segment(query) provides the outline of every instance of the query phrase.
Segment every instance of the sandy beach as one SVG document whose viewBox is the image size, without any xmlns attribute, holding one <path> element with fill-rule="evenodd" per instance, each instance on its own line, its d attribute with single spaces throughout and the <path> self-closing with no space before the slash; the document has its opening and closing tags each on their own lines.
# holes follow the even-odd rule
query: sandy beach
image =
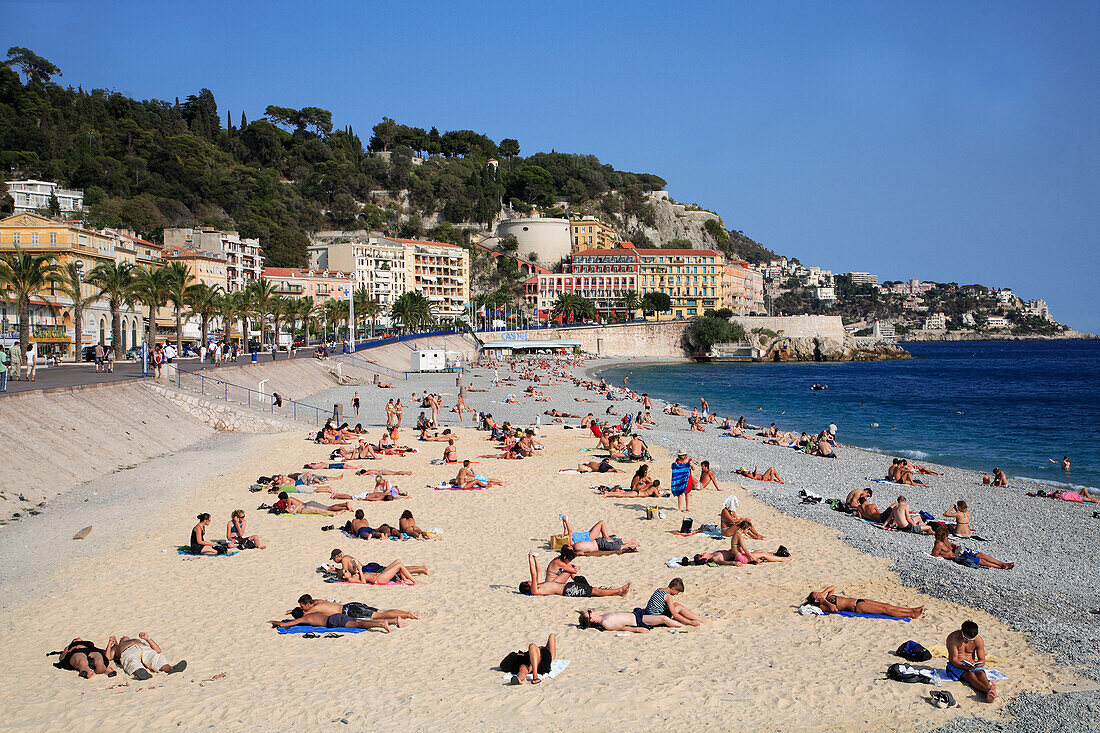
<svg viewBox="0 0 1100 733">
<path fill-rule="evenodd" d="M 673 499 L 602 499 L 590 486 L 629 481 L 630 474 L 558 474 L 590 457 L 591 435 L 542 420 L 539 455 L 521 462 L 475 458 L 492 450 L 483 433 L 459 427 L 459 457 L 477 460 L 476 470 L 508 484 L 479 491 L 436 491 L 427 487 L 456 474 L 457 467 L 430 465 L 444 444 L 418 442 L 409 428 L 400 440 L 421 452 L 362 464 L 414 472 L 394 480 L 410 497 L 393 502 L 351 502 L 373 521 L 395 524 L 402 510 L 411 509 L 422 528 L 439 528 L 442 538 L 430 541 L 356 540 L 319 528 L 351 517 L 273 516 L 255 508 L 274 496 L 247 491 L 257 476 L 300 470 L 303 463 L 327 459 L 331 448 L 306 441 L 306 429 L 274 435 L 219 435 L 198 446 L 70 490 L 44 514 L 2 529 L 4 612 L 0 641 L 7 652 L 0 693 L 20 704 L 7 707 L 3 728 L 89 730 L 106 721 L 123 729 L 279 730 L 396 724 L 409 729 L 502 730 L 536 726 L 552 730 L 725 726 L 765 731 L 933 729 L 957 717 L 999 719 L 1012 698 L 1073 683 L 1078 676 L 990 613 L 940 599 L 903 583 L 884 551 L 877 557 L 858 550 L 846 531 L 775 510 L 805 486 L 833 497 L 866 467 L 839 460 L 835 468 L 790 451 L 773 461 L 788 484 L 740 486 L 729 478 L 736 467 L 773 452 L 753 442 L 686 434 L 682 419 L 655 414 L 663 428 L 644 435 L 654 455 L 652 474 L 667 483 L 671 453 L 683 445 L 696 460 L 711 459 L 723 488 L 741 497 L 741 510 L 768 539 L 750 542 L 754 549 L 791 548 L 793 562 L 758 566 L 666 568 L 667 559 L 728 547 L 728 541 L 674 535 L 681 521 Z M 998 670 L 1006 674 L 997 703 L 987 705 L 959 683 L 945 683 L 962 705 L 941 711 L 928 703 L 928 687 L 885 680 L 895 647 L 909 639 L 937 646 L 967 618 L 977 622 Z M 544 568 L 562 511 L 579 530 L 603 518 L 614 533 L 641 541 L 639 552 L 577 561 L 593 585 L 633 584 L 627 598 L 589 599 L 521 596 L 515 587 L 528 576 L 526 554 L 535 549 Z M 170 660 L 188 659 L 185 673 L 142 681 L 98 676 L 89 681 L 54 669 L 43 655 L 77 635 L 97 641 L 141 630 L 160 643 Z M 277 634 L 264 622 L 283 618 L 301 594 L 419 612 L 407 628 L 315 639 Z M 631 610 L 677 575 L 688 587 L 680 601 L 708 619 L 700 628 L 628 636 L 578 628 L 577 609 Z M 432 573 L 414 586 L 327 585 L 316 571 L 336 546 L 364 562 L 425 564 Z M 267 539 L 268 548 L 213 559 L 178 556 L 199 511 L 214 515 L 208 537 L 221 537 L 232 509 L 246 509 L 251 531 Z M 796 609 L 808 592 L 833 584 L 842 594 L 927 609 L 913 622 L 797 615 Z M 566 384 L 545 388 L 554 401 L 503 404 L 506 393 L 520 394 L 526 382 L 469 394 L 470 405 L 525 426 L 550 406 L 572 413 L 604 411 L 607 403 L 574 402 L 584 392 Z M 558 657 L 571 662 L 560 676 L 537 686 L 507 687 L 496 665 L 505 654 L 551 634 L 557 634 Z M 363 398 L 362 422 L 376 439 L 385 400 L 425 389 L 454 393 L 454 375 L 413 377 L 392 390 L 344 386 L 313 396 L 314 405 L 348 404 L 353 390 Z M 693 492 L 690 514 L 697 524 L 717 521 L 724 492 Z M 374 478 L 323 470 L 334 477 L 333 489 L 350 493 L 370 488 Z M 926 556 L 932 540 L 880 532 L 883 542 L 906 542 Z M 466 378 L 473 388 L 488 388 L 494 370 L 481 369 Z M 646 504 L 662 506 L 666 519 L 644 520 Z M 72 541 L 73 532 L 90 523 L 94 528 L 88 540 Z M 406 407 L 404 424 L 411 427 L 420 408 Z M 455 414 L 443 412 L 443 425 L 456 426 Z"/>
</svg>

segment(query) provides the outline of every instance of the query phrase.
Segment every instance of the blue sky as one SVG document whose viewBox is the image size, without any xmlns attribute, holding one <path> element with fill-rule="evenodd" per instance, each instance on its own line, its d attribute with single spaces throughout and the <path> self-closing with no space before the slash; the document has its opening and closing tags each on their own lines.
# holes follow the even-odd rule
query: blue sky
<svg viewBox="0 0 1100 733">
<path fill-rule="evenodd" d="M 1057 319 L 1099 333 L 1100 211 L 1100 3 L 933 2 L 828 4 L 803 2 L 647 3 L 263 2 L 70 2 L 40 0 L 6 7 L 3 41 L 30 47 L 62 67 L 63 83 L 116 90 L 138 98 L 181 98 L 206 86 L 214 92 L 221 111 L 256 118 L 268 104 L 324 107 L 363 136 L 384 115 L 416 126 L 478 130 L 496 139 L 516 137 L 525 155 L 540 150 L 591 153 L 621 169 L 656 173 L 667 179 L 672 197 L 718 211 L 727 223 L 782 254 L 838 271 L 867 270 L 885 279 L 917 278 L 1012 287 L 1024 298 L 1044 297 Z"/>
</svg>

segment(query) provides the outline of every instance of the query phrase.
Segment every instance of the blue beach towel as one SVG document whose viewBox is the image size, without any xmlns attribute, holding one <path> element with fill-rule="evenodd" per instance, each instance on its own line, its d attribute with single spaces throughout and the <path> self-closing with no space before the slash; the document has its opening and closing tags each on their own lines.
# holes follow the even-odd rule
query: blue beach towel
<svg viewBox="0 0 1100 733">
<path fill-rule="evenodd" d="M 879 614 L 871 614 L 843 611 L 837 612 L 824 612 L 823 615 L 841 615 L 847 617 L 867 618 L 909 622 L 912 619 L 895 617 Z"/>
<path fill-rule="evenodd" d="M 207 558 L 222 557 L 229 557 L 238 554 L 239 550 L 233 550 L 221 555 L 209 555 L 199 554 L 197 555 L 192 553 L 189 546 L 181 546 L 177 548 L 177 554 L 183 556 Z"/>
<path fill-rule="evenodd" d="M 691 463 L 673 463 L 671 467 L 671 474 L 670 489 L 673 496 L 680 496 L 684 494 L 689 490 L 689 486 L 691 475 Z"/>
<path fill-rule="evenodd" d="M 1009 676 L 996 670 L 985 669 L 988 680 L 997 681 L 1009 679 Z M 944 669 L 937 669 L 933 671 L 935 677 L 942 681 L 952 682 L 957 681 L 953 676 Z"/>
<path fill-rule="evenodd" d="M 279 634 L 293 634 L 316 633 L 320 634 L 327 633 L 357 633 L 368 630 L 354 627 L 350 628 L 346 627 L 332 628 L 317 626 L 297 625 L 286 628 L 277 627 L 276 630 Z"/>
</svg>

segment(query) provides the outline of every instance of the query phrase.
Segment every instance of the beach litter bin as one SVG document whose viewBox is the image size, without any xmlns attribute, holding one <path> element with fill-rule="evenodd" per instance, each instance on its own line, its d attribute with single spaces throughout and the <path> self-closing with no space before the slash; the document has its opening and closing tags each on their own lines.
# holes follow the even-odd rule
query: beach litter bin
<svg viewBox="0 0 1100 733">
<path fill-rule="evenodd" d="M 559 534 L 555 535 L 552 535 L 550 539 L 550 547 L 552 551 L 559 551 L 564 547 L 570 543 L 570 536 L 563 534 Z"/>
</svg>

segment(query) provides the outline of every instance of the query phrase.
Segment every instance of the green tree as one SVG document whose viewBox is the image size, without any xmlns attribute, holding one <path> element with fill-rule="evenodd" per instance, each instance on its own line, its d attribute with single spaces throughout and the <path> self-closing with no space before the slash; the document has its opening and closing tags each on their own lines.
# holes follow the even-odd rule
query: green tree
<svg viewBox="0 0 1100 733">
<path fill-rule="evenodd" d="M 167 300 L 172 304 L 175 318 L 176 342 L 176 349 L 182 354 L 182 329 L 184 309 L 188 306 L 189 298 L 188 291 L 195 279 L 185 264 L 179 261 L 174 261 L 164 267 Z"/>
<path fill-rule="evenodd" d="M 695 353 L 704 353 L 708 351 L 716 344 L 743 341 L 746 337 L 746 332 L 740 324 L 712 316 L 703 316 L 692 321 L 685 333 L 686 340 Z"/>
<path fill-rule="evenodd" d="M 671 297 L 665 293 L 657 291 L 652 291 L 645 294 L 641 301 L 641 306 L 644 311 L 651 311 L 657 313 L 668 312 L 671 308 Z"/>
<path fill-rule="evenodd" d="M 506 138 L 501 140 L 499 147 L 500 154 L 506 158 L 510 158 L 518 156 L 520 153 L 520 146 L 518 140 L 509 138 Z"/>
<path fill-rule="evenodd" d="M 147 308 L 146 329 L 146 342 L 150 350 L 156 346 L 156 315 L 160 308 L 166 305 L 168 298 L 168 290 L 166 274 L 162 268 L 146 266 L 134 269 L 131 287 L 131 296 L 134 300 Z"/>
<path fill-rule="evenodd" d="M 211 285 L 200 282 L 189 286 L 185 294 L 191 316 L 199 317 L 201 325 L 201 344 L 208 344 L 209 322 L 220 313 L 222 309 L 223 288 L 219 285 Z"/>
<path fill-rule="evenodd" d="M 262 347 L 264 339 L 264 329 L 267 317 L 272 313 L 273 302 L 277 296 L 277 288 L 269 281 L 265 279 L 260 279 L 249 284 L 247 291 L 248 295 L 248 312 L 250 317 L 254 317 L 259 321 L 260 341 Z"/>
<path fill-rule="evenodd" d="M 641 300 L 636 290 L 628 290 L 623 296 L 621 300 L 622 306 L 628 313 L 628 318 L 633 318 L 637 311 L 641 306 Z"/>
<path fill-rule="evenodd" d="M 78 362 L 81 358 L 84 310 L 98 298 L 95 294 L 85 295 L 83 284 L 83 273 L 79 270 L 75 261 L 70 260 L 57 271 L 57 282 L 60 293 L 71 301 L 74 333 L 74 357 Z"/>
<path fill-rule="evenodd" d="M 48 256 L 28 254 L 17 245 L 13 254 L 0 255 L 0 294 L 15 301 L 19 319 L 19 334 L 21 354 L 25 354 L 30 341 L 30 299 L 39 293 L 41 289 L 59 280 L 62 274 Z"/>
<path fill-rule="evenodd" d="M 378 316 L 382 314 L 383 309 L 377 298 L 371 298 L 363 306 L 363 312 L 364 316 L 370 319 L 371 328 L 370 333 L 370 339 L 374 338 L 376 323 Z"/>
<path fill-rule="evenodd" d="M 112 345 L 116 360 L 121 361 L 124 357 L 122 333 L 121 313 L 123 306 L 131 302 L 133 298 L 132 292 L 134 264 L 126 261 L 113 261 L 97 263 L 86 280 L 99 290 L 99 295 L 107 298 L 112 319 Z"/>
<path fill-rule="evenodd" d="M 391 317 L 395 323 L 399 323 L 410 333 L 433 323 L 435 319 L 431 311 L 430 304 L 426 297 L 422 294 L 414 291 L 406 291 L 396 300 L 391 309 Z"/>
<path fill-rule="evenodd" d="M 53 76 L 62 76 L 61 70 L 54 64 L 24 47 L 13 46 L 8 49 L 8 58 L 4 63 L 9 66 L 18 66 L 27 80 L 35 82 L 40 85 L 50 81 Z"/>
<path fill-rule="evenodd" d="M 220 307 L 219 314 L 223 322 L 225 343 L 230 343 L 233 328 L 239 326 L 242 336 L 242 344 L 246 343 L 247 332 L 242 322 L 247 316 L 249 310 L 248 295 L 243 291 L 224 293 L 219 303 Z"/>
</svg>

